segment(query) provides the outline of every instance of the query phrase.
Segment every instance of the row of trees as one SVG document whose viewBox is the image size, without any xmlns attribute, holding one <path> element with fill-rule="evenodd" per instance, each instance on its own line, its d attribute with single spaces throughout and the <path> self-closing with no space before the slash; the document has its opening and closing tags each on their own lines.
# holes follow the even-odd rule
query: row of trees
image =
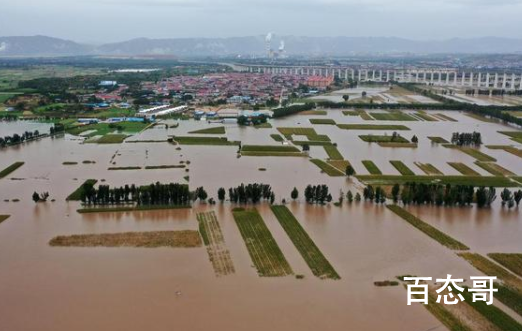
<svg viewBox="0 0 522 331">
<path fill-rule="evenodd" d="M 37 129 L 33 132 L 29 131 L 25 131 L 22 135 L 16 134 L 11 135 L 13 136 L 8 136 L 0 137 L 0 148 L 25 142 L 25 141 L 30 140 L 36 138 L 40 136 L 40 133 Z"/>
<path fill-rule="evenodd" d="M 152 184 L 143 186 L 127 185 L 120 187 L 111 187 L 108 185 L 100 185 L 96 189 L 92 183 L 86 183 L 82 185 L 81 196 L 81 201 L 86 204 L 96 204 L 103 205 L 127 203 L 133 202 L 139 205 L 187 205 L 197 199 L 204 200 L 208 197 L 206 191 L 201 187 L 192 192 L 189 189 L 188 185 L 184 184 L 173 183 L 163 184 L 157 182 Z"/>
<path fill-rule="evenodd" d="M 469 146 L 471 145 L 479 147 L 482 143 L 481 134 L 480 132 L 475 132 L 475 131 L 471 133 L 463 133 L 455 132 L 452 134 L 451 143 L 460 146 Z"/>
<path fill-rule="evenodd" d="M 328 186 L 323 184 L 324 185 L 308 185 L 305 189 L 304 194 L 306 202 L 310 203 L 314 203 L 323 204 L 326 202 L 331 202 L 332 200 L 332 196 L 329 192 L 329 190 Z"/>
<path fill-rule="evenodd" d="M 505 188 L 501 193 L 500 195 L 501 199 L 501 203 L 502 207 L 506 206 L 510 209 L 516 205 L 517 209 L 522 199 L 522 190 L 518 190 L 513 193 L 509 189 Z"/>
<path fill-rule="evenodd" d="M 263 200 L 266 200 L 273 204 L 275 200 L 275 194 L 272 190 L 271 186 L 266 184 L 258 183 L 244 185 L 243 183 L 236 187 L 229 188 L 228 191 L 230 201 L 236 203 L 257 203 Z M 221 202 L 225 201 L 226 197 L 226 192 L 225 188 L 218 188 L 218 198 Z"/>
<path fill-rule="evenodd" d="M 311 110 L 315 108 L 315 104 L 313 103 L 306 103 L 304 104 L 292 105 L 280 108 L 277 108 L 273 110 L 273 118 L 283 117 L 286 116 L 298 113 L 304 111 Z"/>
</svg>

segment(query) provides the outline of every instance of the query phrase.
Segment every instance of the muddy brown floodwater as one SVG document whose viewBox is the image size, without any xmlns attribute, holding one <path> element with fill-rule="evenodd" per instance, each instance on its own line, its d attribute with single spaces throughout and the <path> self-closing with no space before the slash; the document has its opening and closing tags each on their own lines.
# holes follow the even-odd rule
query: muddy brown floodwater
<svg viewBox="0 0 522 331">
<path fill-rule="evenodd" d="M 313 275 L 266 204 L 257 207 L 295 273 L 306 276 L 301 280 L 294 277 L 262 278 L 258 276 L 232 216 L 230 204 L 195 204 L 194 209 L 93 214 L 77 214 L 80 203 L 64 201 L 85 179 L 94 178 L 111 185 L 146 184 L 153 182 L 184 182 L 183 177 L 189 175 L 191 188 L 203 185 L 214 198 L 218 188 L 256 182 L 271 184 L 279 202 L 285 197 L 288 201 L 292 187 L 297 187 L 302 195 L 306 184 L 328 184 L 336 201 L 339 190 L 355 192 L 361 186 L 353 179 L 329 177 L 304 157 L 236 157 L 237 147 L 203 146 L 181 146 L 181 151 L 168 143 L 128 143 L 113 145 L 82 144 L 74 137 L 52 138 L 0 150 L 0 170 L 19 160 L 26 164 L 0 182 L 0 213 L 12 216 L 0 225 L 0 330 L 233 330 L 384 330 L 397 331 L 446 329 L 421 305 L 406 306 L 406 292 L 401 286 L 381 288 L 372 285 L 375 280 L 391 280 L 398 275 L 442 277 L 449 273 L 466 279 L 480 273 L 455 254 L 411 226 L 382 206 L 366 203 L 320 206 L 307 205 L 301 200 L 287 205 L 339 274 L 342 280 L 320 280 Z M 496 131 L 510 129 L 505 126 L 481 122 L 456 112 L 444 112 L 459 122 L 405 122 L 412 130 L 401 133 L 409 139 L 415 133 L 420 141 L 418 149 L 384 148 L 361 141 L 357 136 L 369 132 L 341 130 L 331 125 L 314 125 L 319 134 L 328 134 L 359 174 L 367 173 L 360 160 L 373 160 L 385 174 L 398 174 L 388 160 L 401 160 L 418 174 L 423 174 L 413 163 L 417 161 L 432 164 L 446 174 L 458 174 L 446 162 L 463 162 L 485 175 L 471 157 L 458 151 L 432 145 L 426 136 L 439 136 L 449 139 L 454 131 L 481 131 L 486 144 L 517 145 Z M 49 240 L 58 235 L 93 233 L 198 229 L 196 212 L 216 211 L 236 272 L 230 276 L 216 277 L 205 248 L 66 248 L 48 246 Z M 492 209 L 409 207 L 411 212 L 479 252 L 522 252 L 522 212 L 502 210 L 497 200 Z M 273 129 L 240 128 L 235 125 L 226 125 L 228 138 L 248 144 L 277 144 L 269 136 L 277 126 L 312 126 L 307 120 L 319 116 L 294 116 L 272 122 Z M 210 126 L 204 122 L 181 121 L 179 128 L 147 130 L 132 140 L 161 140 L 170 135 L 184 135 L 189 131 Z M 522 171 L 520 158 L 500 150 L 492 150 L 482 147 L 482 151 L 497 158 L 500 165 L 520 175 Z M 174 164 L 189 160 L 189 173 L 182 169 L 108 171 L 112 157 L 117 167 Z M 331 109 L 327 117 L 339 123 L 376 123 L 344 115 Z M 0 124 L 0 136 L 17 132 L 40 124 Z M 36 204 L 30 198 L 34 191 L 48 191 L 56 201 Z M 312 146 L 310 156 L 325 159 L 327 155 L 321 147 Z M 62 165 L 66 161 L 75 161 L 77 165 Z M 83 160 L 93 160 L 95 164 L 82 164 Z"/>
</svg>

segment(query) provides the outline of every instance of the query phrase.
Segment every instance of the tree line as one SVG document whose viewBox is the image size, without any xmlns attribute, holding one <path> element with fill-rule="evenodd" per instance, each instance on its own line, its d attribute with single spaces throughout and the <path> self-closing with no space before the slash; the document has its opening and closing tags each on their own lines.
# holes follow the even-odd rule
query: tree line
<svg viewBox="0 0 522 331">
<path fill-rule="evenodd" d="M 303 104 L 297 104 L 283 107 L 279 108 L 273 109 L 273 118 L 283 117 L 301 112 L 311 110 L 315 108 L 315 104 L 313 103 L 307 103 Z"/>
<path fill-rule="evenodd" d="M 111 187 L 108 185 L 99 185 L 97 189 L 92 183 L 83 183 L 81 193 L 81 201 L 85 204 L 104 205 L 128 203 L 135 203 L 138 205 L 190 205 L 191 202 L 198 199 L 202 200 L 206 199 L 207 195 L 206 191 L 201 187 L 191 192 L 187 184 L 172 183 L 164 184 L 157 182 L 149 185 L 139 186 L 133 184 L 119 187 Z"/>
<path fill-rule="evenodd" d="M 481 133 L 475 131 L 471 133 L 463 133 L 455 132 L 452 134 L 451 143 L 460 146 L 468 146 L 472 145 L 477 147 L 481 145 L 482 144 Z"/>
<path fill-rule="evenodd" d="M 275 194 L 272 190 L 271 186 L 267 184 L 260 183 L 246 184 L 248 185 L 242 184 L 236 187 L 232 187 L 228 189 L 229 199 L 231 202 L 238 203 L 257 203 L 264 200 L 268 201 L 273 204 L 275 201 Z M 225 188 L 218 188 L 218 198 L 221 202 L 225 201 L 226 197 L 226 192 Z"/>
<path fill-rule="evenodd" d="M 21 135 L 17 134 L 16 133 L 11 136 L 8 136 L 0 137 L 0 148 L 2 148 L 11 145 L 15 145 L 30 140 L 40 137 L 40 132 L 37 130 L 33 131 L 26 131 L 22 134 Z"/>
</svg>

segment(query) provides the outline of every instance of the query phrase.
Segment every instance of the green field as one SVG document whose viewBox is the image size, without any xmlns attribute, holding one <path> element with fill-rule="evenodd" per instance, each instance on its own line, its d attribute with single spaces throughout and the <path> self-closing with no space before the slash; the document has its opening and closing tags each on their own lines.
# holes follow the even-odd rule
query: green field
<svg viewBox="0 0 522 331">
<path fill-rule="evenodd" d="M 224 125 L 219 127 L 214 127 L 197 130 L 188 132 L 190 134 L 226 134 Z"/>
<path fill-rule="evenodd" d="M 274 141 L 279 142 L 283 142 L 284 140 L 284 138 L 279 134 L 271 134 L 270 136 Z"/>
<path fill-rule="evenodd" d="M 502 267 L 496 264 L 480 254 L 474 253 L 459 253 L 459 255 L 467 261 L 474 267 L 486 275 L 491 276 L 496 276 L 498 280 L 502 282 L 501 284 L 497 284 L 499 291 L 494 295 L 497 299 L 509 307 L 522 316 L 522 280 Z"/>
<path fill-rule="evenodd" d="M 95 179 L 88 179 L 81 185 L 73 192 L 66 198 L 66 201 L 80 201 L 84 189 L 84 185 L 89 184 L 95 185 L 97 182 L 97 180 Z"/>
<path fill-rule="evenodd" d="M 93 130 L 94 132 L 88 134 L 89 138 L 96 135 L 105 135 L 111 133 L 123 133 L 134 134 L 139 132 L 146 128 L 148 124 L 141 122 L 121 122 L 112 124 L 104 123 L 92 124 L 77 126 L 67 129 L 67 133 L 74 135 L 79 135 L 84 132 Z"/>
<path fill-rule="evenodd" d="M 191 208 L 191 205 L 140 205 L 138 206 L 126 206 L 104 207 L 98 207 L 86 208 L 78 209 L 77 212 L 81 214 L 88 213 L 94 213 L 117 212 L 127 212 L 138 211 L 159 210 L 180 209 Z"/>
<path fill-rule="evenodd" d="M 238 227 L 247 249 L 259 275 L 263 277 L 271 277 L 284 276 L 294 274 L 282 252 L 257 209 L 237 209 L 232 211 L 234 219 Z"/>
<path fill-rule="evenodd" d="M 397 205 L 387 205 L 387 208 L 422 232 L 424 233 L 441 244 L 453 250 L 467 250 L 470 248 L 458 241 L 435 228 L 427 223 L 416 217 L 404 209 Z"/>
<path fill-rule="evenodd" d="M 358 116 L 360 115 L 360 111 L 354 110 L 344 110 L 342 111 L 343 115 L 348 116 Z"/>
<path fill-rule="evenodd" d="M 514 273 L 522 277 L 522 253 L 489 253 L 488 256 Z"/>
<path fill-rule="evenodd" d="M 414 175 L 416 174 L 401 161 L 399 160 L 390 160 L 390 162 L 397 170 L 400 174 L 405 175 Z"/>
<path fill-rule="evenodd" d="M 309 141 L 330 141 L 329 137 L 325 135 L 318 135 L 314 128 L 289 127 L 280 127 L 276 129 L 288 139 L 291 139 L 292 134 L 293 135 L 297 135 L 306 136 Z"/>
<path fill-rule="evenodd" d="M 99 144 L 118 144 L 123 143 L 123 142 L 128 136 L 124 134 L 109 134 L 105 135 L 96 140 L 95 142 Z"/>
<path fill-rule="evenodd" d="M 455 145 L 449 144 L 444 144 L 441 146 L 452 149 L 456 149 L 473 157 L 479 161 L 492 162 L 498 161 L 496 159 L 474 148 L 470 147 L 463 147 Z"/>
<path fill-rule="evenodd" d="M 374 119 L 378 120 L 389 121 L 417 121 L 417 119 L 405 113 L 398 111 L 393 111 L 384 113 L 376 112 L 372 112 L 371 115 Z"/>
<path fill-rule="evenodd" d="M 6 168 L 1 171 L 0 172 L 0 179 L 5 177 L 7 176 L 19 168 L 23 165 L 24 165 L 24 162 L 15 162 Z"/>
<path fill-rule="evenodd" d="M 186 165 L 182 164 L 179 164 L 175 165 L 167 165 L 149 166 L 145 166 L 145 168 L 143 169 L 150 170 L 167 169 L 173 169 L 186 168 Z"/>
<path fill-rule="evenodd" d="M 339 152 L 336 146 L 332 145 L 325 145 L 323 146 L 330 160 L 342 160 L 344 159 L 343 155 Z"/>
<path fill-rule="evenodd" d="M 445 120 L 448 121 L 454 122 L 458 122 L 457 120 L 447 115 L 440 113 L 435 114 L 440 118 Z"/>
<path fill-rule="evenodd" d="M 462 174 L 468 176 L 481 176 L 480 173 L 479 173 L 471 168 L 465 164 L 460 162 L 448 162 L 448 166 L 449 165 Z"/>
<path fill-rule="evenodd" d="M 209 212 L 205 212 L 197 213 L 197 217 L 200 233 L 207 250 L 208 255 L 217 276 L 227 275 L 236 272 L 231 258 L 230 253 L 226 246 L 223 234 L 216 215 L 214 211 Z"/>
<path fill-rule="evenodd" d="M 0 215 L 0 223 L 4 222 L 6 220 L 11 216 L 9 215 Z"/>
<path fill-rule="evenodd" d="M 482 168 L 491 174 L 497 176 L 513 176 L 516 174 L 512 172 L 495 163 L 490 162 L 486 162 L 476 161 L 475 164 L 480 167 Z"/>
<path fill-rule="evenodd" d="M 317 119 L 313 118 L 315 119 L 309 119 L 309 120 L 311 124 L 322 125 L 336 125 L 336 124 L 335 120 L 331 119 Z"/>
<path fill-rule="evenodd" d="M 341 171 L 333 166 L 319 159 L 310 159 L 310 161 L 320 168 L 323 172 L 330 176 L 335 177 L 345 176 L 345 172 Z"/>
<path fill-rule="evenodd" d="M 180 136 L 174 136 L 173 139 L 176 142 L 181 145 L 197 145 L 220 146 L 237 146 L 241 143 L 237 141 L 230 141 L 225 137 L 202 137 Z"/>
<path fill-rule="evenodd" d="M 497 150 L 503 150 L 514 155 L 519 157 L 522 158 L 522 149 L 519 149 L 513 146 L 505 145 L 487 145 L 486 147 L 490 149 Z"/>
<path fill-rule="evenodd" d="M 369 160 L 363 160 L 362 163 L 371 175 L 382 175 L 382 173 L 381 171 L 376 165 L 373 161 Z"/>
<path fill-rule="evenodd" d="M 414 164 L 420 168 L 425 174 L 430 175 L 443 175 L 443 173 L 434 166 L 432 164 L 428 163 L 414 162 Z"/>
<path fill-rule="evenodd" d="M 391 135 L 359 135 L 360 139 L 366 142 L 375 142 L 379 143 L 383 142 L 388 143 L 392 142 L 395 143 L 410 143 L 409 140 L 408 140 L 401 136 L 396 136 L 394 140 L 392 141 L 393 136 Z"/>
<path fill-rule="evenodd" d="M 410 143 L 392 142 L 380 142 L 377 144 L 381 147 L 390 148 L 417 148 L 418 146 L 418 144 L 414 143 Z"/>
<path fill-rule="evenodd" d="M 296 218 L 286 206 L 281 205 L 279 206 L 271 206 L 272 211 L 287 234 L 315 276 L 321 278 L 340 279 L 340 277 L 332 266 Z"/>
<path fill-rule="evenodd" d="M 301 152 L 298 148 L 294 146 L 278 145 L 243 145 L 241 151 L 241 155 L 246 156 L 305 156 L 306 154 Z"/>
<path fill-rule="evenodd" d="M 502 134 L 510 137 L 511 139 L 512 140 L 519 143 L 522 143 L 522 131 L 497 131 Z"/>
<path fill-rule="evenodd" d="M 432 183 L 460 185 L 472 185 L 476 187 L 482 186 L 489 187 L 487 186 L 500 187 L 517 187 L 521 186 L 520 184 L 512 181 L 508 177 L 494 176 L 465 176 L 461 175 L 455 176 L 439 176 L 417 175 L 413 176 L 395 175 L 357 175 L 356 177 L 361 181 L 368 185 L 392 185 L 397 184 L 402 185 L 411 182 L 428 184 Z"/>
<path fill-rule="evenodd" d="M 341 129 L 350 130 L 392 130 L 396 131 L 405 130 L 409 130 L 411 129 L 406 126 L 402 125 L 398 125 L 374 124 L 340 124 L 336 125 Z"/>
<path fill-rule="evenodd" d="M 433 143 L 444 144 L 449 144 L 449 141 L 441 137 L 435 136 L 428 136 L 428 139 L 432 141 Z"/>
<path fill-rule="evenodd" d="M 434 117 L 433 117 L 424 112 L 416 112 L 415 115 L 421 118 L 426 121 L 433 122 L 435 122 L 439 120 Z"/>
</svg>

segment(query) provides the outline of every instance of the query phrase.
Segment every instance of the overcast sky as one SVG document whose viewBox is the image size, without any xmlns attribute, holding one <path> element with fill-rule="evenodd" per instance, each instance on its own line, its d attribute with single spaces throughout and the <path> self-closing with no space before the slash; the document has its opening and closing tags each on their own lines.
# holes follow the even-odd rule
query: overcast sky
<svg viewBox="0 0 522 331">
<path fill-rule="evenodd" d="M 392 36 L 416 39 L 442 39 L 456 37 L 496 36 L 522 38 L 522 0 L 0 0 L 0 36 L 29 35 L 39 34 L 91 43 L 98 43 L 118 41 L 141 37 L 158 38 L 181 37 L 219 37 L 261 35 L 271 32 L 282 35 L 331 36 Z"/>
</svg>

